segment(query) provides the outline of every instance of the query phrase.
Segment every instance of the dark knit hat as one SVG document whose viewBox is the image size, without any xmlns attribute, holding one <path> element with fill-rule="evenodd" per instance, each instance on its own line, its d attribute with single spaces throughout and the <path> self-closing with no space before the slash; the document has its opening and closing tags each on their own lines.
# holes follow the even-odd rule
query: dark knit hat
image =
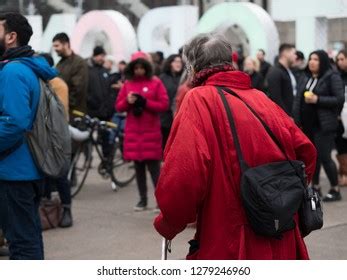
<svg viewBox="0 0 347 280">
<path fill-rule="evenodd" d="M 297 50 L 296 53 L 297 59 L 304 60 L 305 60 L 305 56 L 304 56 L 303 52 Z"/>
<path fill-rule="evenodd" d="M 101 46 L 96 46 L 93 51 L 93 56 L 96 56 L 102 54 L 106 55 L 106 53 L 103 47 Z"/>
</svg>

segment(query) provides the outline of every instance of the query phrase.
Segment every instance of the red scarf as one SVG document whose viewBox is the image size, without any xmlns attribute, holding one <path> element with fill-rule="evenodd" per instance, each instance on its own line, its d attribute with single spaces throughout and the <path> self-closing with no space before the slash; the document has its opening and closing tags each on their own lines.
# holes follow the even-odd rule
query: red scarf
<svg viewBox="0 0 347 280">
<path fill-rule="evenodd" d="M 234 71 L 235 69 L 232 65 L 228 64 L 223 64 L 225 65 L 220 65 L 216 66 L 208 67 L 201 70 L 194 75 L 192 83 L 192 87 L 195 87 L 203 85 L 208 78 L 214 74 L 221 72 Z"/>
</svg>

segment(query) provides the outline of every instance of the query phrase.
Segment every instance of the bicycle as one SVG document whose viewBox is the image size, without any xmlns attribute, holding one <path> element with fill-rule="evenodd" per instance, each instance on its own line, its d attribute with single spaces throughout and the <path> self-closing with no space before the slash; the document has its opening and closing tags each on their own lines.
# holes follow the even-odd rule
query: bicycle
<svg viewBox="0 0 347 280">
<path fill-rule="evenodd" d="M 133 162 L 124 160 L 122 151 L 123 133 L 119 130 L 117 125 L 111 122 L 101 121 L 78 111 L 73 111 L 73 115 L 79 116 L 73 119 L 73 125 L 70 129 L 73 141 L 73 154 L 71 163 L 68 174 L 68 179 L 71 186 L 71 196 L 74 197 L 80 192 L 84 184 L 92 164 L 93 158 L 93 147 L 101 161 L 98 167 L 98 173 L 105 179 L 111 179 L 111 186 L 112 190 L 117 191 L 119 187 L 126 187 L 135 177 L 135 171 Z M 107 156 L 104 156 L 104 152 L 101 147 L 102 141 L 102 137 L 108 137 L 107 147 L 108 151 Z"/>
</svg>

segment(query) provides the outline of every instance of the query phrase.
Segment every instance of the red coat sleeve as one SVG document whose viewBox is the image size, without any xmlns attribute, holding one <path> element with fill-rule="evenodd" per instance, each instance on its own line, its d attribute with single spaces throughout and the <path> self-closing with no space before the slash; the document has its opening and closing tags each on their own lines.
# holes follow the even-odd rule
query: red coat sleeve
<svg viewBox="0 0 347 280">
<path fill-rule="evenodd" d="M 195 221 L 197 216 L 197 212 L 204 199 L 207 191 L 210 157 L 206 138 L 202 133 L 203 129 L 194 121 L 194 114 L 198 114 L 194 108 L 194 104 L 188 104 L 188 102 L 183 102 L 180 112 L 175 119 L 170 137 L 165 152 L 164 164 L 156 190 L 156 197 L 158 205 L 161 210 L 161 214 L 155 219 L 154 224 L 155 228 L 161 235 L 170 240 L 174 238 L 177 234 L 185 229 L 186 225 Z"/>
<path fill-rule="evenodd" d="M 158 78 L 157 81 L 158 83 L 156 89 L 157 91 L 156 98 L 155 100 L 151 99 L 147 99 L 146 108 L 148 110 L 157 113 L 164 112 L 167 110 L 168 110 L 169 105 L 169 101 L 168 96 L 166 89 L 163 84 Z"/>
<path fill-rule="evenodd" d="M 116 111 L 119 112 L 125 112 L 130 110 L 130 105 L 127 100 L 128 91 L 127 88 L 127 83 L 125 83 L 122 87 L 120 91 L 116 100 L 115 107 Z"/>
</svg>

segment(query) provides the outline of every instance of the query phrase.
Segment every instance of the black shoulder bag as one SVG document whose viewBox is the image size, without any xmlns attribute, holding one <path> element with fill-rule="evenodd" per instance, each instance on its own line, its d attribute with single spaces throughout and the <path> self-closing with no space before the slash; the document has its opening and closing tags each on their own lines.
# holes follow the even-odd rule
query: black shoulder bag
<svg viewBox="0 0 347 280">
<path fill-rule="evenodd" d="M 281 238 L 283 233 L 295 228 L 294 215 L 299 211 L 300 225 L 301 232 L 305 236 L 313 230 L 321 228 L 323 224 L 323 214 L 319 197 L 312 187 L 308 187 L 306 183 L 305 165 L 302 161 L 294 160 L 290 160 L 281 144 L 271 130 L 258 114 L 240 97 L 236 93 L 225 87 L 216 87 L 221 98 L 226 111 L 233 138 L 234 143 L 241 169 L 241 196 L 244 208 L 250 225 L 256 234 L 268 237 Z M 244 159 L 231 110 L 224 95 L 223 90 L 242 101 L 264 127 L 266 131 L 279 148 L 286 158 L 284 161 L 274 162 L 254 167 L 249 167 Z"/>
</svg>

